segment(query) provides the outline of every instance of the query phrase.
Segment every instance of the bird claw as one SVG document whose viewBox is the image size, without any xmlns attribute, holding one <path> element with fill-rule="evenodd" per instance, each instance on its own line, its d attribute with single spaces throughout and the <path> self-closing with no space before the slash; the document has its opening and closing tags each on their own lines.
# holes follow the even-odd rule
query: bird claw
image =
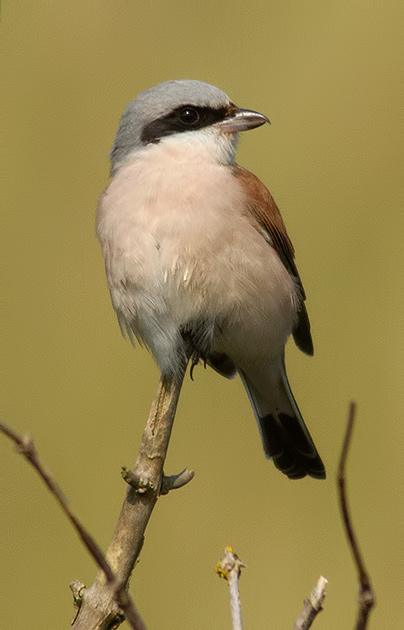
<svg viewBox="0 0 404 630">
<path fill-rule="evenodd" d="M 193 375 L 194 369 L 199 363 L 200 358 L 200 354 L 198 353 L 194 353 L 192 356 L 191 362 L 190 373 L 190 377 L 193 382 L 194 380 Z"/>
</svg>

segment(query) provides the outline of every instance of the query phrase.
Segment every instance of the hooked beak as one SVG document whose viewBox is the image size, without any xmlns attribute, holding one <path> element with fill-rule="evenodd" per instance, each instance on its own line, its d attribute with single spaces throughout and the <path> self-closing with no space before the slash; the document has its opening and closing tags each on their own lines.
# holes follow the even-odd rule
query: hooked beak
<svg viewBox="0 0 404 630">
<path fill-rule="evenodd" d="M 269 119 L 264 115 L 255 111 L 238 108 L 233 108 L 228 117 L 216 124 L 226 133 L 231 133 L 243 131 L 256 128 L 266 123 L 270 124 Z"/>
</svg>

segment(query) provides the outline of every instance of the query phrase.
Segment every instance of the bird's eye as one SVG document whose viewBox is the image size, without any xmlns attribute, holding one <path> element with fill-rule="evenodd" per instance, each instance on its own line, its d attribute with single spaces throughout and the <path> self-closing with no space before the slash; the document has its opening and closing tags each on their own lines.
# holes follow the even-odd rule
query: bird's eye
<svg viewBox="0 0 404 630">
<path fill-rule="evenodd" d="M 198 112 L 196 109 L 189 107 L 185 107 L 179 114 L 179 118 L 182 123 L 186 125 L 192 126 L 198 122 L 200 117 Z"/>
</svg>

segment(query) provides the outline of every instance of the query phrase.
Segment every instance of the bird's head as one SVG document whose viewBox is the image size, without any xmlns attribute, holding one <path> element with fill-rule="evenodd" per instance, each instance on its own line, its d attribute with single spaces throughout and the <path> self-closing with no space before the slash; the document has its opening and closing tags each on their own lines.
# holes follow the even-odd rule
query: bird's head
<svg viewBox="0 0 404 630">
<path fill-rule="evenodd" d="M 147 147 L 161 143 L 179 143 L 184 147 L 204 147 L 215 161 L 229 163 L 233 161 L 239 132 L 257 127 L 270 122 L 266 116 L 255 111 L 238 108 L 222 90 L 204 82 L 193 80 L 175 80 L 161 83 L 139 94 L 125 109 L 110 154 L 112 175 L 119 166 L 127 161 L 137 152 Z"/>
</svg>

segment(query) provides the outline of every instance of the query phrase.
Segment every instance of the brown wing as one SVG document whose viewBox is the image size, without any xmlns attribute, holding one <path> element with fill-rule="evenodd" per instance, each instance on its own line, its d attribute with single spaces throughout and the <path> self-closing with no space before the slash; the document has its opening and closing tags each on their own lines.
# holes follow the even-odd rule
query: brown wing
<svg viewBox="0 0 404 630">
<path fill-rule="evenodd" d="M 298 315 L 298 320 L 293 335 L 296 345 L 304 352 L 309 355 L 313 355 L 313 345 L 310 330 L 310 324 L 308 314 L 304 302 L 306 297 L 301 280 L 294 261 L 294 249 L 288 234 L 279 210 L 269 191 L 261 181 L 252 173 L 236 164 L 233 168 L 235 177 L 246 191 L 250 200 L 249 208 L 259 227 L 267 233 L 270 241 L 289 273 L 296 279 L 301 291 L 302 298 Z"/>
</svg>

